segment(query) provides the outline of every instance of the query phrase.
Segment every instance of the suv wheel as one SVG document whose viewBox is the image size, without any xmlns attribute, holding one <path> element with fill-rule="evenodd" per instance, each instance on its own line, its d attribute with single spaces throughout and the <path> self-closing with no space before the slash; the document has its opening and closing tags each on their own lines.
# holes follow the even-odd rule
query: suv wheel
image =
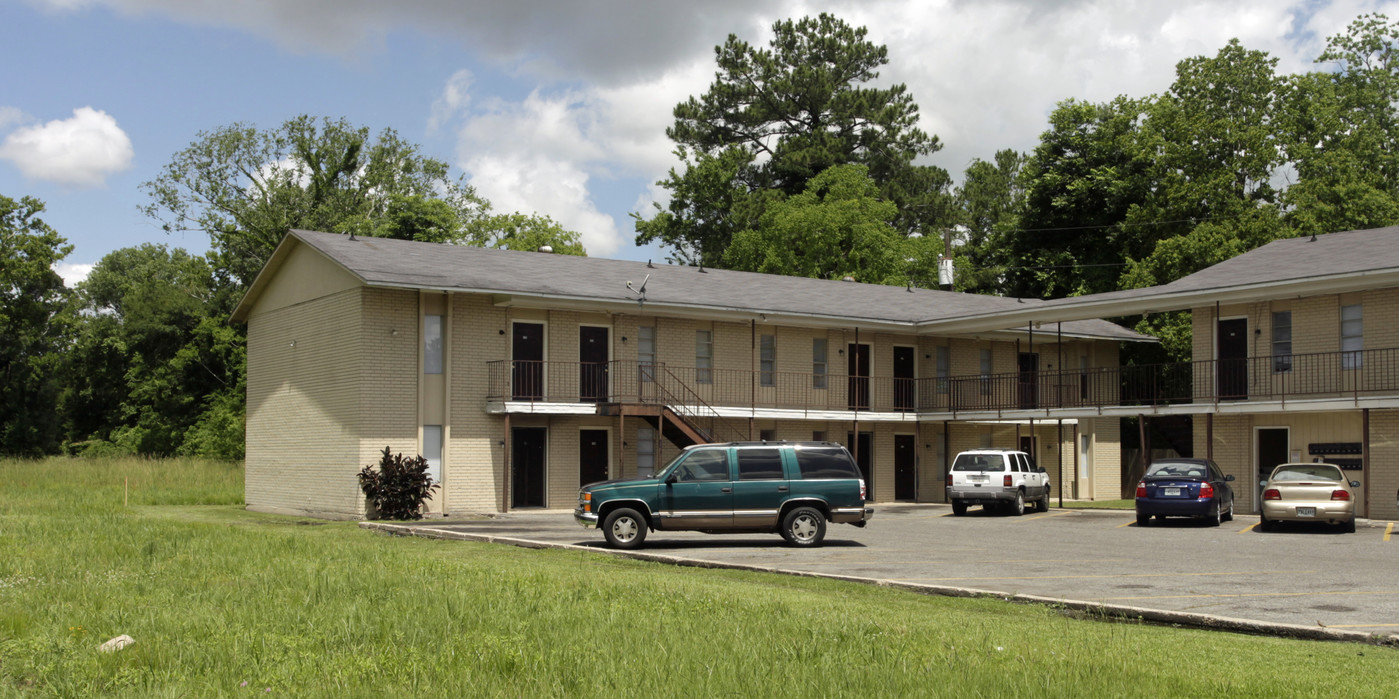
<svg viewBox="0 0 1399 699">
<path fill-rule="evenodd" d="M 951 502 L 952 509 L 954 516 L 962 516 L 966 514 L 968 506 L 964 501 L 953 499 Z"/>
<path fill-rule="evenodd" d="M 787 513 L 782 522 L 781 535 L 791 544 L 801 547 L 812 547 L 820 544 L 824 537 L 826 526 L 825 516 L 819 511 L 810 507 L 798 507 Z"/>
<path fill-rule="evenodd" d="M 1025 508 L 1024 492 L 1017 490 L 1015 494 L 1015 498 L 1011 502 L 1007 503 L 1007 512 L 1014 516 L 1019 516 L 1024 514 Z"/>
<path fill-rule="evenodd" d="M 606 539 L 612 547 L 620 549 L 633 549 L 639 547 L 646 538 L 647 530 L 646 520 L 635 510 L 628 508 L 620 508 L 609 513 L 603 522 L 603 532 Z"/>
<path fill-rule="evenodd" d="M 1050 496 L 1047 491 L 1037 500 L 1037 511 L 1042 513 L 1047 512 L 1050 508 Z"/>
</svg>

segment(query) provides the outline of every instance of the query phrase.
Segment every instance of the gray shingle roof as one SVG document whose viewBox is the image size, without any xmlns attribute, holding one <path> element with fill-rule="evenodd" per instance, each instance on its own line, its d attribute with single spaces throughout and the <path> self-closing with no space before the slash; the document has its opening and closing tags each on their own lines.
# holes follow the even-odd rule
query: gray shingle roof
<svg viewBox="0 0 1399 699">
<path fill-rule="evenodd" d="M 295 230 L 290 234 L 373 286 L 441 289 L 545 297 L 636 303 L 638 296 L 626 288 L 627 281 L 639 287 L 646 276 L 647 306 L 680 306 L 704 309 L 817 317 L 854 322 L 865 320 L 886 323 L 935 325 L 938 318 L 991 312 L 1044 302 L 943 291 L 814 279 L 691 267 L 639 262 L 361 237 L 353 240 L 340 234 Z M 1088 320 L 1064 324 L 1065 334 L 1140 341 L 1147 338 L 1106 321 Z"/>
</svg>

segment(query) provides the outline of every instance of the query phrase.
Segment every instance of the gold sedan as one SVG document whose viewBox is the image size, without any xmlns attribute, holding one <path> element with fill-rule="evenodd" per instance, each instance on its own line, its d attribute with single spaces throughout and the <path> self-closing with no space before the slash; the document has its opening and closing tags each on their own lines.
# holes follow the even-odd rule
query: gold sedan
<svg viewBox="0 0 1399 699">
<path fill-rule="evenodd" d="M 1319 521 L 1339 525 L 1347 532 L 1355 532 L 1355 505 L 1360 485 L 1358 481 L 1346 479 L 1340 467 L 1326 463 L 1288 463 L 1276 466 L 1268 479 L 1259 484 L 1263 487 L 1260 529 L 1268 532 L 1279 521 Z"/>
</svg>

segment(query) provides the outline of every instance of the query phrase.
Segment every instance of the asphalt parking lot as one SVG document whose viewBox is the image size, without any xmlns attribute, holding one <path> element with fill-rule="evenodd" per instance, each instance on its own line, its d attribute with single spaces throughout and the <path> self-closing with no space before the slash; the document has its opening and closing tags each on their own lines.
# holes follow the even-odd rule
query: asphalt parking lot
<svg viewBox="0 0 1399 699">
<path fill-rule="evenodd" d="M 712 535 L 684 532 L 651 532 L 643 550 L 687 559 L 964 588 L 1004 594 L 1021 594 L 1388 635 L 1399 633 L 1399 536 L 1393 536 L 1394 523 L 1359 521 L 1353 535 L 1319 525 L 1284 525 L 1280 532 L 1258 532 L 1258 517 L 1242 515 L 1218 528 L 1187 520 L 1170 520 L 1140 529 L 1131 511 L 1059 510 L 1014 517 L 971 510 L 966 517 L 954 517 L 945 505 L 876 505 L 876 516 L 866 528 L 830 524 L 825 545 L 815 549 L 790 548 L 776 535 Z M 606 549 L 601 533 L 575 525 L 570 512 L 517 512 L 486 520 L 421 525 L 436 529 Z"/>
</svg>

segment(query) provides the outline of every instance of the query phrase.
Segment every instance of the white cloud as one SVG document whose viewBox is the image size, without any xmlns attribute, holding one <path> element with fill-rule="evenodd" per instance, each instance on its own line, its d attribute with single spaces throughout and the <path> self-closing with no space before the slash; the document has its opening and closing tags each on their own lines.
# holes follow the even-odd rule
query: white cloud
<svg viewBox="0 0 1399 699">
<path fill-rule="evenodd" d="M 12 161 L 26 177 L 79 186 L 101 186 L 108 175 L 130 168 L 134 154 L 130 139 L 113 118 L 103 111 L 82 107 L 73 111 L 73 118 L 15 129 L 0 146 L 0 159 Z"/>
<path fill-rule="evenodd" d="M 485 156 L 472 159 L 462 166 L 471 173 L 470 183 L 493 204 L 495 209 L 503 212 L 518 211 L 543 213 L 552 217 L 568 229 L 578 232 L 585 248 L 591 256 L 607 257 L 616 253 L 622 242 L 613 216 L 599 212 L 589 197 L 588 175 L 571 163 L 539 157 L 517 156 Z"/>
<path fill-rule="evenodd" d="M 432 133 L 466 109 L 470 102 L 470 90 L 474 77 L 470 70 L 462 69 L 452 75 L 448 80 L 441 95 L 433 104 L 427 127 L 428 132 Z"/>
<path fill-rule="evenodd" d="M 79 283 L 85 280 L 94 268 L 95 264 L 85 263 L 64 263 L 55 264 L 54 271 L 58 273 L 68 288 L 74 288 Z"/>
<path fill-rule="evenodd" d="M 31 120 L 29 116 L 19 109 L 14 107 L 0 105 L 0 129 L 5 129 L 12 125 L 26 122 Z"/>
</svg>

